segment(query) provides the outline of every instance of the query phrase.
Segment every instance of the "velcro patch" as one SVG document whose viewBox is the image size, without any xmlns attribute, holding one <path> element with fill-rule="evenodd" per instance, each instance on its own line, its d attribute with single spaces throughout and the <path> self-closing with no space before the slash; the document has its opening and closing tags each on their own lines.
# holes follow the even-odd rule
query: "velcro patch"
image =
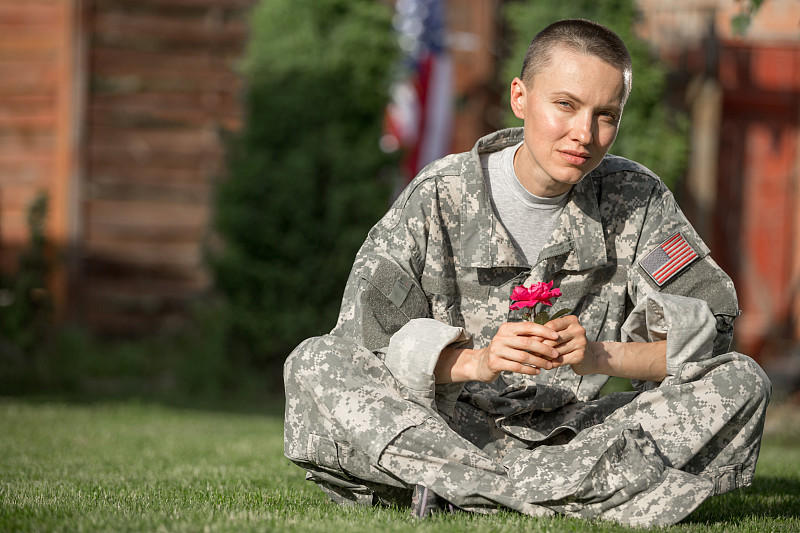
<svg viewBox="0 0 800 533">
<path fill-rule="evenodd" d="M 700 256 L 687 241 L 680 231 L 667 239 L 643 258 L 639 263 L 642 268 L 656 283 L 660 287 L 675 277 Z"/>
<path fill-rule="evenodd" d="M 398 279 L 394 284 L 388 298 L 398 308 L 402 306 L 412 287 L 412 281 L 405 279 Z"/>
</svg>

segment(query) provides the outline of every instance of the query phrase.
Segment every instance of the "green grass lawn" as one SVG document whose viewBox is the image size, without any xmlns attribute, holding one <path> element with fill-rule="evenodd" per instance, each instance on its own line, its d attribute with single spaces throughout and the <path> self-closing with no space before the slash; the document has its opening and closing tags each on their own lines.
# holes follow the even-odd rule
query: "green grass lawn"
<svg viewBox="0 0 800 533">
<path fill-rule="evenodd" d="M 507 512 L 492 516 L 462 514 L 436 517 L 420 523 L 397 509 L 343 508 L 328 503 L 319 490 L 304 480 L 304 473 L 282 456 L 282 413 L 279 405 L 248 413 L 189 409 L 137 402 L 72 403 L 0 398 L 0 531 L 328 531 L 337 533 L 399 531 L 505 531 L 509 532 L 630 531 L 627 527 L 562 518 L 538 519 Z M 755 482 L 750 488 L 708 500 L 685 521 L 666 530 L 694 532 L 733 532 L 800 531 L 800 443 L 783 433 L 765 439 Z"/>
</svg>

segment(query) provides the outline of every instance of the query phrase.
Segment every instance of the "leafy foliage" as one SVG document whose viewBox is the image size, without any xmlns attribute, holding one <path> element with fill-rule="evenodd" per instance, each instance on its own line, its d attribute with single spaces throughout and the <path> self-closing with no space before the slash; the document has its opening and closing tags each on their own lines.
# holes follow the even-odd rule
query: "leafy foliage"
<svg viewBox="0 0 800 533">
<path fill-rule="evenodd" d="M 253 10 L 249 45 L 243 67 L 248 87 L 245 98 L 246 126 L 229 147 L 229 178 L 220 184 L 217 201 L 216 228 L 224 242 L 223 250 L 210 258 L 218 288 L 230 304 L 224 317 L 228 352 L 262 369 L 283 358 L 303 338 L 332 329 L 351 262 L 369 227 L 387 210 L 390 189 L 377 178 L 390 161 L 378 146 L 390 75 L 396 52 L 391 27 L 391 11 L 386 5 L 370 0 L 264 0 Z"/>
<path fill-rule="evenodd" d="M 505 79 L 510 80 L 517 76 L 530 41 L 536 33 L 551 23 L 564 18 L 585 18 L 604 25 L 617 33 L 626 44 L 632 57 L 633 71 L 633 89 L 625 108 L 618 137 L 612 149 L 613 153 L 635 160 L 656 172 L 669 187 L 674 189 L 687 164 L 688 132 L 689 122 L 687 117 L 664 104 L 666 85 L 666 71 L 652 56 L 647 44 L 635 36 L 633 29 L 636 18 L 634 0 L 577 0 L 570 2 L 543 2 L 539 1 L 515 2 L 507 4 L 505 16 L 514 35 L 510 56 L 503 69 Z M 511 115 L 509 121 L 515 125 L 520 122 Z"/>
<path fill-rule="evenodd" d="M 47 255 L 47 241 L 45 235 L 45 226 L 48 208 L 48 196 L 40 195 L 31 204 L 28 211 L 28 224 L 30 239 L 27 246 L 20 255 L 17 270 L 13 275 L 0 275 L 0 381 L 6 376 L 27 377 L 36 365 L 36 352 L 46 337 L 48 329 L 51 325 L 51 309 L 50 296 L 47 290 L 47 280 L 50 270 L 50 262 Z"/>
<path fill-rule="evenodd" d="M 739 3 L 742 4 L 742 12 L 732 17 L 730 22 L 732 31 L 735 36 L 741 37 L 745 36 L 755 15 L 763 2 L 763 0 L 740 0 Z"/>
</svg>

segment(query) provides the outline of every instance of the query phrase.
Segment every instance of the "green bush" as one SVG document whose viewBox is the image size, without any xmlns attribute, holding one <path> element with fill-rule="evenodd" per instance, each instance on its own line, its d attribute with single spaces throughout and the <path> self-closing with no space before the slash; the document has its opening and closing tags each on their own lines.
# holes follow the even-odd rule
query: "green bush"
<svg viewBox="0 0 800 533">
<path fill-rule="evenodd" d="M 633 0 L 576 0 L 569 2 L 556 2 L 534 1 L 507 3 L 505 10 L 505 17 L 513 33 L 510 56 L 503 69 L 505 79 L 510 80 L 517 76 L 530 41 L 536 33 L 551 23 L 564 18 L 584 18 L 603 24 L 618 34 L 626 44 L 631 54 L 633 66 L 633 89 L 625 108 L 618 137 L 611 152 L 639 162 L 656 172 L 673 191 L 684 171 L 687 163 L 689 121 L 686 115 L 665 105 L 666 71 L 653 57 L 647 44 L 633 34 L 636 12 Z M 522 122 L 509 114 L 509 124 L 516 125 Z"/>
<path fill-rule="evenodd" d="M 369 228 L 388 208 L 390 189 L 378 177 L 392 161 L 378 147 L 390 76 L 397 53 L 391 26 L 391 10 L 387 5 L 373 0 L 263 0 L 252 13 L 250 41 L 243 67 L 247 85 L 245 100 L 245 127 L 229 146 L 229 176 L 219 184 L 215 226 L 223 242 L 222 250 L 209 256 L 217 287 L 229 305 L 219 316 L 228 356 L 256 368 L 274 368 L 301 339 L 328 331 L 334 326 L 346 278 L 355 254 Z"/>
<path fill-rule="evenodd" d="M 41 363 L 39 349 L 46 339 L 52 323 L 50 294 L 47 289 L 47 280 L 50 270 L 50 262 L 47 255 L 47 242 L 45 236 L 45 226 L 48 208 L 48 197 L 42 193 L 30 204 L 28 212 L 29 243 L 20 255 L 17 270 L 12 274 L 0 274 L 0 386 L 13 380 L 18 388 L 24 388 L 32 379 Z"/>
<path fill-rule="evenodd" d="M 17 271 L 14 275 L 0 275 L 0 337 L 25 352 L 30 352 L 41 338 L 49 320 L 50 301 L 46 281 L 50 267 L 46 250 L 45 225 L 48 208 L 48 199 L 46 195 L 40 195 L 31 204 L 28 210 L 29 243 L 20 255 Z"/>
</svg>

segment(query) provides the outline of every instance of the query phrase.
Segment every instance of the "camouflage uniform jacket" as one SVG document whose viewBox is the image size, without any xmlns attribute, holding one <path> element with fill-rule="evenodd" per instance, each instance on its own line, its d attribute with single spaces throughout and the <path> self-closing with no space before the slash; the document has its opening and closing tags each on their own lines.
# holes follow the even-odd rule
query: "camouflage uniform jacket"
<svg viewBox="0 0 800 533">
<path fill-rule="evenodd" d="M 489 200 L 479 156 L 522 141 L 522 128 L 501 130 L 479 140 L 470 152 L 452 155 L 428 165 L 408 186 L 383 218 L 373 227 L 358 254 L 347 284 L 338 322 L 333 332 L 379 353 L 395 378 L 412 392 L 411 400 L 449 416 L 458 397 L 505 419 L 522 412 L 554 410 L 568 403 L 596 399 L 608 376 L 578 376 L 567 366 L 532 377 L 506 372 L 492 384 L 476 383 L 435 386 L 432 373 L 442 348 L 458 342 L 477 347 L 486 347 L 502 322 L 522 319 L 516 312 L 509 312 L 510 295 L 514 285 L 553 280 L 563 293 L 552 309 L 570 308 L 578 315 L 590 341 L 655 340 L 666 338 L 666 323 L 675 326 L 668 342 L 667 367 L 669 374 L 691 358 L 712 356 L 690 345 L 708 307 L 717 321 L 713 354 L 726 353 L 732 339 L 733 321 L 739 312 L 733 283 L 709 256 L 709 250 L 680 211 L 672 194 L 654 173 L 634 162 L 610 154 L 574 188 L 557 227 L 532 267 L 525 261 L 494 212 Z M 660 288 L 640 264 L 645 257 L 679 231 L 699 257 Z M 645 306 L 648 294 L 690 296 L 675 308 L 681 312 L 661 318 L 661 327 L 634 308 Z M 655 384 L 633 383 L 639 391 Z M 519 429 L 530 438 L 530 428 Z"/>
</svg>

